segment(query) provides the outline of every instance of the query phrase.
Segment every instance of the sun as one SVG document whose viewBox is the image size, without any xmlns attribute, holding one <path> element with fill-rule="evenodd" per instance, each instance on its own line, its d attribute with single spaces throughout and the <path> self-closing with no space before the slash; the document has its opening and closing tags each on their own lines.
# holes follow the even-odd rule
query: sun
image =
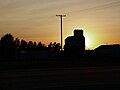
<svg viewBox="0 0 120 90">
<path fill-rule="evenodd" d="M 84 35 L 85 39 L 85 49 L 94 50 L 98 45 L 100 41 L 100 39 L 99 41 L 96 37 L 95 39 L 96 36 L 93 34 L 89 34 L 91 33 L 87 34 Z"/>
<path fill-rule="evenodd" d="M 90 48 L 91 46 L 91 42 L 90 38 L 86 37 L 85 38 L 85 44 L 86 48 Z"/>
</svg>

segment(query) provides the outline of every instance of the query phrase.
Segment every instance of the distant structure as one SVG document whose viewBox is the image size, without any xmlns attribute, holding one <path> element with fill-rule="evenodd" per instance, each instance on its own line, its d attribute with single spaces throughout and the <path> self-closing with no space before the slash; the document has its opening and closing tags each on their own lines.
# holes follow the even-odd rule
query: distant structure
<svg viewBox="0 0 120 90">
<path fill-rule="evenodd" d="M 95 51 L 98 55 L 105 57 L 120 57 L 120 45 L 118 44 L 113 44 L 111 45 L 102 45 L 96 48 Z"/>
<path fill-rule="evenodd" d="M 75 30 L 74 31 L 74 36 L 70 36 L 65 39 L 65 43 L 64 50 L 66 55 L 70 55 L 75 56 L 83 55 L 83 54 L 85 51 L 85 38 L 83 34 L 83 30 L 79 30 L 77 29 Z"/>
</svg>

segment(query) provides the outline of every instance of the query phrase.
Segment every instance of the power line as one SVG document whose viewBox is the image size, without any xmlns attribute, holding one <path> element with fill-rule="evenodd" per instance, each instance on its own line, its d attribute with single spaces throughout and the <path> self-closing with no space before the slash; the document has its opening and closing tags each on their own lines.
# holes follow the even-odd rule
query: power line
<svg viewBox="0 0 120 90">
<path fill-rule="evenodd" d="M 89 8 L 78 10 L 67 12 L 64 14 L 73 15 L 77 15 L 79 12 L 79 14 L 82 13 L 80 14 L 84 13 L 88 13 L 92 11 L 94 11 L 94 12 L 98 10 L 105 10 L 106 8 L 110 8 L 120 6 L 120 0 L 119 1 L 115 1 L 110 3 L 100 5 L 91 7 Z M 73 20 L 74 19 L 70 19 L 64 22 L 69 22 Z"/>
<path fill-rule="evenodd" d="M 65 14 L 69 14 L 67 15 L 71 14 L 70 15 L 78 13 L 82 13 L 89 12 L 93 10 L 103 10 L 107 8 L 110 8 L 120 6 L 120 0 L 119 1 L 109 2 L 111 3 L 103 4 L 98 6 L 94 6 L 89 8 L 78 10 L 72 11 L 68 11 L 67 13 L 67 10 Z M 50 16 L 44 16 L 39 18 L 53 18 L 53 15 L 48 15 Z M 50 20 L 50 22 L 46 22 L 45 24 L 47 24 L 51 22 Z"/>
<path fill-rule="evenodd" d="M 72 13 L 76 13 L 77 12 L 82 13 L 87 11 L 88 12 L 92 10 L 99 10 L 107 8 L 112 8 L 113 7 L 120 6 L 120 1 L 115 1 L 117 2 L 113 2 L 101 5 L 88 8 L 74 11 L 70 12 L 68 12 L 65 14 Z"/>
</svg>

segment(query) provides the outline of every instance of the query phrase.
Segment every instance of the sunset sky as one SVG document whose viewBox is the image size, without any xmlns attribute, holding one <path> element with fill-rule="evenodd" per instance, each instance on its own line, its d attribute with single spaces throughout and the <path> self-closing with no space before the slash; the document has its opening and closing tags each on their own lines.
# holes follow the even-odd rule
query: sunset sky
<svg viewBox="0 0 120 90">
<path fill-rule="evenodd" d="M 56 17 L 56 14 L 66 14 L 66 16 L 63 20 L 63 42 L 66 37 L 69 36 L 73 35 L 73 30 L 76 29 L 83 29 L 87 44 L 86 45 L 89 49 L 93 49 L 102 44 L 120 44 L 120 0 L 0 0 L 0 37 L 5 34 L 7 33 L 11 33 L 14 37 L 17 37 L 21 39 L 26 39 L 24 40 L 29 41 L 30 40 L 39 42 L 40 41 L 43 43 L 47 45 L 51 42 L 60 42 L 60 21 L 59 17 Z"/>
</svg>

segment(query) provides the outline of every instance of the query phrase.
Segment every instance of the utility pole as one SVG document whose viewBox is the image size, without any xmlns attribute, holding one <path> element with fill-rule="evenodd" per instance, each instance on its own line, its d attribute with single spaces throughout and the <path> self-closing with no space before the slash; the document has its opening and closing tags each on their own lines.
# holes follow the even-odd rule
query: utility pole
<svg viewBox="0 0 120 90">
<path fill-rule="evenodd" d="M 65 15 L 55 15 L 60 17 L 61 27 L 61 51 L 62 49 L 62 18 L 67 16 Z"/>
</svg>

